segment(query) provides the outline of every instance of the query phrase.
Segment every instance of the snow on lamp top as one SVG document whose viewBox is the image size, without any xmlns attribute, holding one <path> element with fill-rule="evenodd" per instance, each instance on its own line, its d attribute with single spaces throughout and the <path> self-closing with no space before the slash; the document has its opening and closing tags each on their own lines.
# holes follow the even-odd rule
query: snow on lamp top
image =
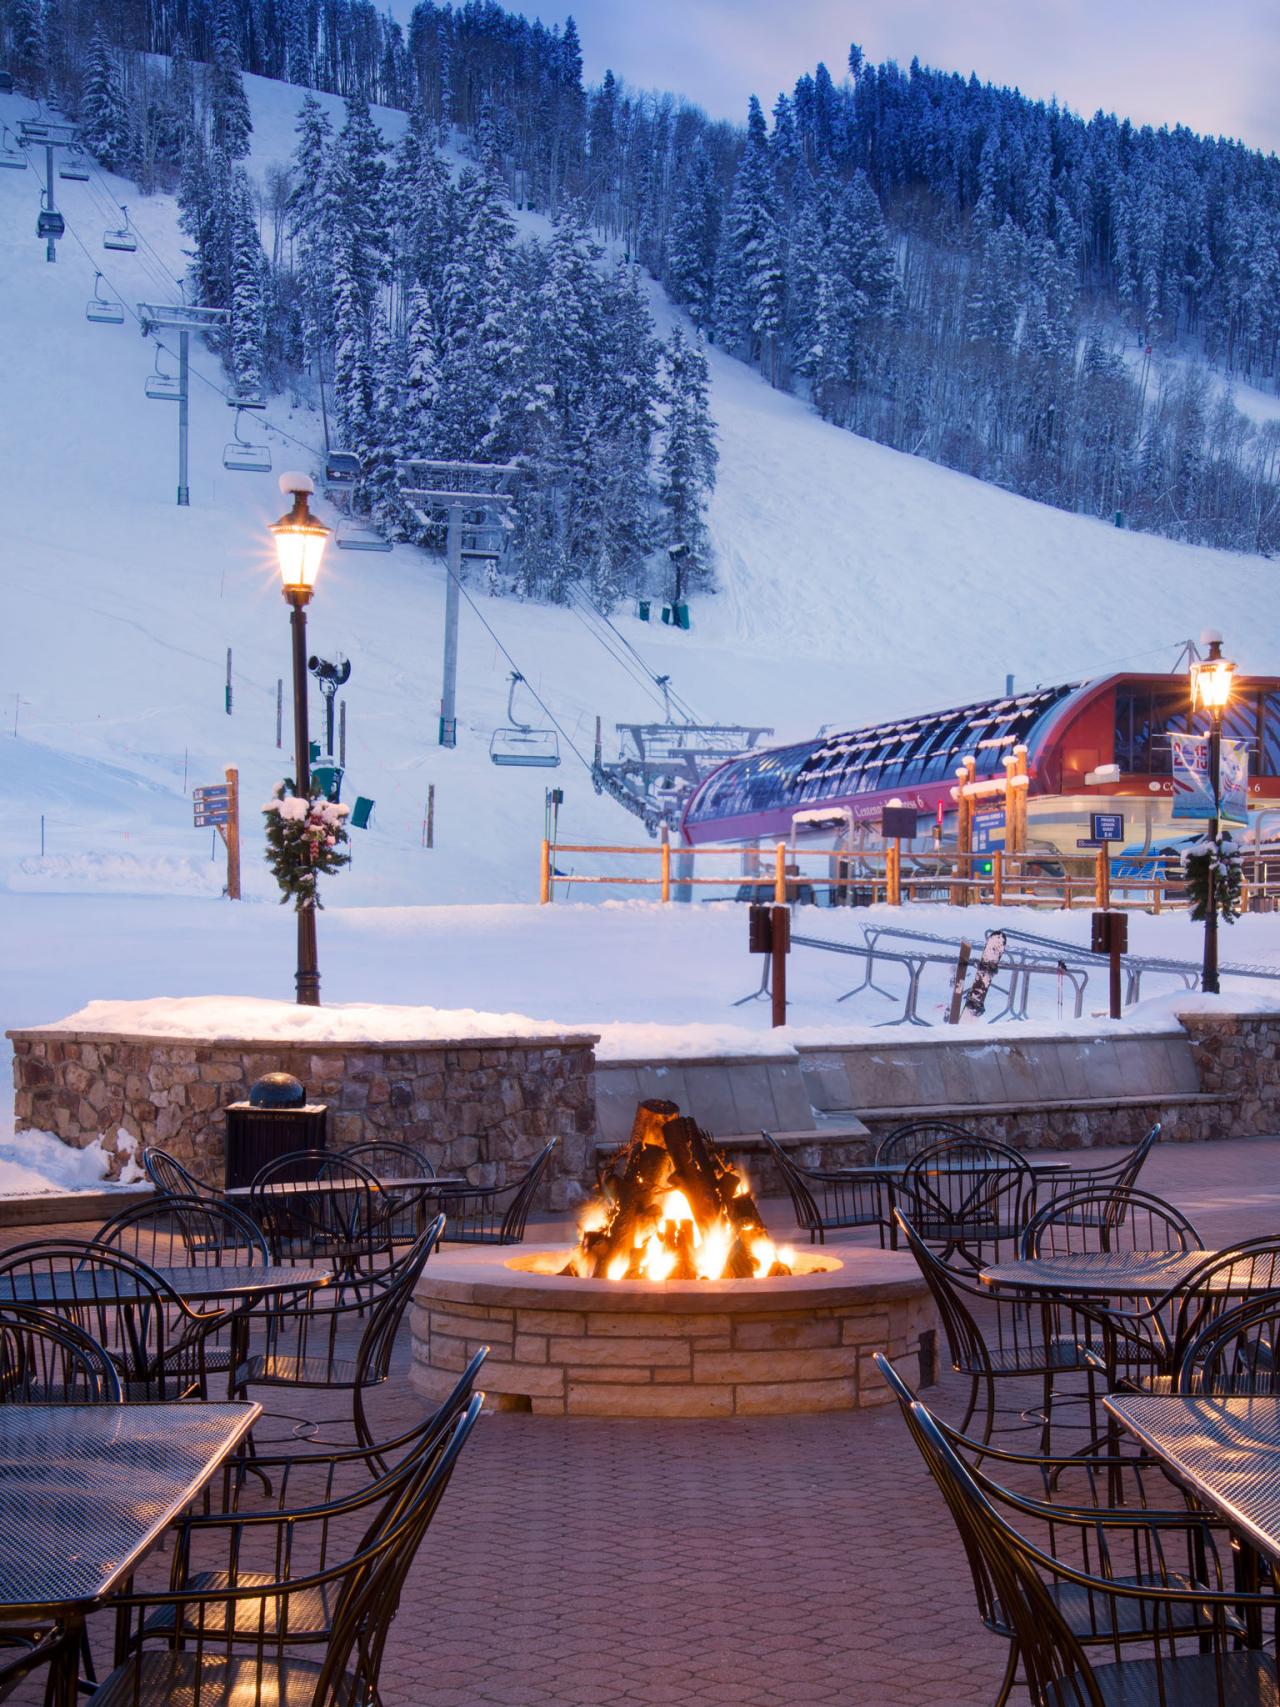
<svg viewBox="0 0 1280 1707">
<path fill-rule="evenodd" d="M 311 514 L 307 499 L 314 491 L 314 484 L 307 475 L 297 472 L 281 474 L 279 484 L 283 493 L 293 498 L 293 508 L 271 525 L 285 597 L 297 603 L 305 603 L 313 592 L 325 546 L 330 530 Z"/>
</svg>

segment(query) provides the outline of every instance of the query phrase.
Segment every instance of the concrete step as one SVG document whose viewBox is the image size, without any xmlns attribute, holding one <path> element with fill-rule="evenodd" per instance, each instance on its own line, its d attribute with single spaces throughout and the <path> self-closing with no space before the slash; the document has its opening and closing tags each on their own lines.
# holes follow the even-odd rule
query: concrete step
<svg viewBox="0 0 1280 1707">
<path fill-rule="evenodd" d="M 0 1227 L 33 1226 L 70 1222 L 103 1223 L 124 1210 L 155 1197 L 150 1185 L 136 1189 L 123 1187 L 110 1190 L 69 1193 L 52 1192 L 29 1196 L 0 1197 Z"/>
</svg>

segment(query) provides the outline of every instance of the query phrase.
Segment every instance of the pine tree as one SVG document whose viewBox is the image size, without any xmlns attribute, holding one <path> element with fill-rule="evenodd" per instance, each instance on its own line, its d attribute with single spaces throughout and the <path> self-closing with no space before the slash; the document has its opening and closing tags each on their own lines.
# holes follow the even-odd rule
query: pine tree
<svg viewBox="0 0 1280 1707">
<path fill-rule="evenodd" d="M 285 51 L 288 83 L 307 88 L 312 85 L 313 75 L 306 0 L 283 0 Z"/>
<path fill-rule="evenodd" d="M 118 64 L 108 41 L 102 22 L 99 18 L 95 23 L 85 67 L 85 76 L 81 104 L 81 134 L 86 145 L 103 166 L 112 171 L 118 170 L 130 156 L 129 114 Z"/>
<path fill-rule="evenodd" d="M 238 394 L 260 396 L 265 388 L 266 299 L 269 286 L 267 262 L 261 246 L 250 183 L 244 168 L 232 168 L 230 217 L 231 259 L 231 311 L 228 344 L 228 363 Z"/>
<path fill-rule="evenodd" d="M 9 38 L 11 43 L 12 67 L 17 85 L 25 94 L 37 94 L 45 90 L 47 74 L 46 45 L 40 0 L 9 0 Z"/>
<path fill-rule="evenodd" d="M 298 275 L 303 312 L 305 346 L 310 356 L 319 351 L 332 293 L 331 231 L 328 220 L 327 184 L 332 133 L 330 121 L 318 101 L 308 93 L 301 106 L 296 126 L 297 144 L 291 161 L 290 190 L 287 206 L 288 229 L 296 245 L 295 267 Z"/>
<path fill-rule="evenodd" d="M 723 239 L 717 285 L 717 327 L 722 340 L 731 348 L 744 346 L 774 384 L 778 379 L 779 336 L 782 329 L 785 280 L 785 255 L 764 117 L 757 97 L 750 97 L 746 144 L 735 178 Z"/>
<path fill-rule="evenodd" d="M 714 308 L 716 259 L 720 244 L 722 213 L 722 197 L 703 138 L 696 139 L 678 189 L 667 242 L 666 282 L 675 302 L 687 307 L 694 324 L 706 330 L 710 327 Z"/>
<path fill-rule="evenodd" d="M 249 106 L 243 83 L 231 0 L 219 0 L 215 23 L 213 57 L 210 81 L 210 99 L 213 143 L 233 162 L 249 155 L 252 124 Z"/>
<path fill-rule="evenodd" d="M 710 544 L 704 511 L 714 484 L 718 456 L 709 404 L 709 366 L 703 350 L 687 341 L 679 327 L 675 328 L 666 347 L 666 385 L 667 419 L 661 458 L 661 498 L 666 516 L 665 541 L 671 564 L 670 596 L 673 602 L 682 602 L 690 592 L 710 587 L 714 578 Z"/>
</svg>

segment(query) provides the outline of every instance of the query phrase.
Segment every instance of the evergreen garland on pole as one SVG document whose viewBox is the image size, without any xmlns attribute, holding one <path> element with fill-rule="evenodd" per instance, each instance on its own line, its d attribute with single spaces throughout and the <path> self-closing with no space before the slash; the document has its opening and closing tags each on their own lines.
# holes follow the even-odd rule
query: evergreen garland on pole
<svg viewBox="0 0 1280 1707">
<path fill-rule="evenodd" d="M 1212 867 L 1215 909 L 1225 922 L 1232 923 L 1240 916 L 1243 878 L 1242 855 L 1230 831 L 1222 831 L 1215 842 L 1207 836 L 1196 841 L 1184 855 L 1183 868 L 1190 905 L 1190 918 L 1201 923 L 1207 918 L 1209 909 L 1209 875 Z"/>
<path fill-rule="evenodd" d="M 263 806 L 267 840 L 266 861 L 282 891 L 281 905 L 292 899 L 297 912 L 309 903 L 322 908 L 318 890 L 318 878 L 338 872 L 349 860 L 350 855 L 342 851 L 349 838 L 345 822 L 350 808 L 326 799 L 318 788 L 313 787 L 308 802 L 297 796 L 292 779 L 285 779 L 274 787 L 272 799 Z"/>
</svg>

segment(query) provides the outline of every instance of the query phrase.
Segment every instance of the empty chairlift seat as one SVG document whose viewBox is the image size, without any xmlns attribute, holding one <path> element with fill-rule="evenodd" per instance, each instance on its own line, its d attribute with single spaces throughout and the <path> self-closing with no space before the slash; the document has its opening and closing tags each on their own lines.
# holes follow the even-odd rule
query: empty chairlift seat
<svg viewBox="0 0 1280 1707">
<path fill-rule="evenodd" d="M 514 712 L 514 696 L 516 689 L 525 680 L 519 672 L 513 671 L 510 676 L 508 703 L 508 725 L 495 730 L 490 743 L 490 761 L 499 766 L 552 768 L 560 764 L 558 738 L 554 729 L 536 728 L 519 720 Z"/>
<path fill-rule="evenodd" d="M 363 472 L 360 457 L 353 452 L 341 449 L 329 450 L 326 457 L 325 476 L 327 481 L 333 484 L 350 484 L 357 480 Z"/>
<path fill-rule="evenodd" d="M 347 518 L 338 522 L 334 543 L 341 549 L 389 552 L 392 544 L 385 539 L 369 524 Z"/>
<path fill-rule="evenodd" d="M 90 175 L 88 165 L 82 149 L 76 147 L 70 155 L 61 162 L 58 169 L 60 179 L 76 182 L 88 182 Z"/>
<path fill-rule="evenodd" d="M 118 228 L 104 230 L 103 243 L 104 249 L 134 253 L 138 246 L 136 236 L 131 228 L 127 206 L 122 205 L 121 210 L 124 216 L 122 225 Z"/>
<path fill-rule="evenodd" d="M 12 133 L 7 126 L 0 125 L 0 167 L 24 171 L 28 165 L 27 156 L 18 146 Z"/>
<path fill-rule="evenodd" d="M 97 273 L 95 280 L 94 295 L 86 304 L 86 319 L 92 322 L 108 324 L 122 324 L 124 319 L 124 307 L 119 301 L 111 301 L 102 296 L 103 274 Z"/>
<path fill-rule="evenodd" d="M 147 399 L 176 402 L 181 401 L 180 376 L 163 372 L 160 366 L 160 350 L 158 346 L 155 355 L 155 371 L 145 380 L 144 389 Z"/>
<path fill-rule="evenodd" d="M 267 444 L 250 442 L 241 436 L 240 425 L 240 410 L 237 411 L 233 440 L 224 447 L 223 464 L 227 470 L 245 472 L 270 472 L 272 467 L 271 451 Z"/>
</svg>

